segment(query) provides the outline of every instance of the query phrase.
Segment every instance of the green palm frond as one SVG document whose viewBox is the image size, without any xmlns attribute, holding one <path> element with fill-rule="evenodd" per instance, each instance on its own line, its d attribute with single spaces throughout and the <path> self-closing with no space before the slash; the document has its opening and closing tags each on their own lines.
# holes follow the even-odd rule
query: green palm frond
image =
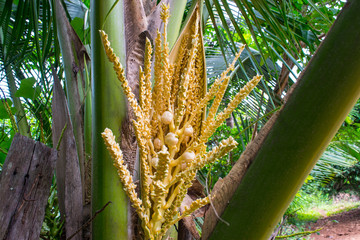
<svg viewBox="0 0 360 240">
<path fill-rule="evenodd" d="M 44 135 L 42 136 L 50 140 L 51 132 L 51 107 L 52 85 L 52 75 L 50 71 L 50 66 L 53 65 L 57 70 L 60 77 L 63 71 L 61 64 L 60 49 L 57 37 L 55 19 L 53 7 L 53 1 L 28 1 L 24 0 L 16 1 L 10 1 L 0 0 L 0 7 L 1 10 L 0 19 L 2 33 L 0 37 L 0 60 L 1 64 L 0 71 L 4 72 L 4 67 L 9 66 L 12 70 L 17 88 L 21 87 L 21 80 L 29 78 L 33 78 L 37 81 L 33 87 L 39 89 L 40 91 L 35 99 L 22 98 L 21 102 L 23 106 L 29 113 L 29 117 L 34 119 L 36 127 L 34 129 L 35 139 L 40 140 L 40 131 Z M 69 17 L 73 18 L 78 17 L 84 18 L 87 8 L 81 1 L 65 1 L 65 6 L 68 6 Z M 2 74 L 0 81 L 4 80 L 6 76 Z"/>
<path fill-rule="evenodd" d="M 302 70 L 320 42 L 319 36 L 326 33 L 334 19 L 329 20 L 329 16 L 323 13 L 323 9 L 319 9 L 319 4 L 310 4 L 299 7 L 296 1 L 259 1 L 237 0 L 233 1 L 217 0 L 206 0 L 205 4 L 209 19 L 206 23 L 207 28 L 206 31 L 210 37 L 208 42 L 210 46 L 223 56 L 225 64 L 227 64 L 232 55 L 238 51 L 239 45 L 247 44 L 248 63 L 252 71 L 246 71 L 250 68 L 244 66 L 245 62 L 239 64 L 238 76 L 241 72 L 241 78 L 245 80 L 249 79 L 255 73 L 264 75 L 266 80 L 269 80 L 269 72 L 274 81 L 269 85 L 262 81 L 262 89 L 265 93 L 263 98 L 268 99 L 273 106 L 280 106 L 279 99 L 284 97 L 287 90 L 294 82 L 297 78 L 298 74 L 294 68 L 295 65 L 298 70 Z M 321 23 L 325 30 L 321 31 L 307 24 L 311 19 L 313 12 L 322 13 L 318 16 Z M 281 83 L 279 78 L 280 72 L 279 65 L 286 70 L 291 76 L 289 82 Z M 271 91 L 278 91 L 280 87 L 275 85 L 285 84 L 288 87 L 281 87 L 276 99 Z M 212 55 L 211 51 L 206 53 Z"/>
<path fill-rule="evenodd" d="M 241 45 L 247 45 L 239 60 L 233 77 L 229 84 L 227 95 L 229 100 L 243 84 L 257 74 L 261 74 L 265 77 L 254 92 L 239 107 L 235 113 L 242 128 L 247 129 L 247 123 L 249 119 L 256 126 L 255 131 L 261 128 L 270 117 L 270 113 L 283 104 L 284 97 L 291 86 L 295 83 L 300 71 L 305 67 L 312 54 L 320 43 L 319 37 L 330 28 L 335 12 L 331 15 L 324 11 L 321 1 L 315 4 L 311 3 L 299 5 L 297 1 L 260 1 L 238 0 L 231 1 L 219 0 L 205 0 L 205 41 L 208 76 L 211 84 L 214 77 L 218 75 L 233 57 Z M 315 15 L 321 27 L 319 31 L 318 26 L 309 24 Z"/>
<path fill-rule="evenodd" d="M 252 138 L 254 131 L 258 131 L 266 122 L 274 111 L 283 104 L 283 100 L 288 90 L 296 81 L 300 71 L 304 68 L 334 20 L 342 4 L 340 3 L 329 6 L 333 11 L 331 15 L 319 0 L 316 4 L 312 3 L 300 5 L 295 1 L 248 1 L 244 0 L 234 1 L 206 0 L 205 5 L 209 18 L 206 23 L 205 33 L 207 68 L 210 81 L 217 76 L 233 57 L 238 48 L 244 44 L 248 45 L 241 56 L 233 77 L 229 84 L 227 95 L 229 100 L 234 95 L 239 87 L 255 74 L 264 74 L 263 81 L 253 93 L 238 108 L 233 115 L 238 132 L 236 136 L 239 143 L 238 147 L 241 152 Z M 315 178 L 322 181 L 328 181 L 334 176 L 342 173 L 340 169 L 353 166 L 357 159 L 354 148 L 343 142 L 341 146 L 330 146 L 317 163 L 312 173 Z M 281 75 L 285 68 L 288 73 L 288 81 L 284 87 L 280 88 Z M 317 17 L 318 22 L 314 24 L 313 18 Z"/>
<path fill-rule="evenodd" d="M 359 160 L 358 156 L 360 153 L 360 147 L 352 144 L 348 144 L 344 142 L 339 145 L 333 142 L 327 149 L 318 161 L 311 173 L 315 180 L 323 183 L 327 183 L 334 177 L 342 174 L 344 168 L 348 168 L 354 166 Z"/>
</svg>

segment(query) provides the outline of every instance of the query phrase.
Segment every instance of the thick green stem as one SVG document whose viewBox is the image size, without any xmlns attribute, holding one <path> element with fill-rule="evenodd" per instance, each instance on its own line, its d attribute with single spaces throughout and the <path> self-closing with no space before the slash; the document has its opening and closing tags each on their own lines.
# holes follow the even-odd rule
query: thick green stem
<svg viewBox="0 0 360 240">
<path fill-rule="evenodd" d="M 103 141 L 101 134 L 106 127 L 110 128 L 116 136 L 119 136 L 121 122 L 125 115 L 125 102 L 122 93 L 121 88 L 111 64 L 107 59 L 100 39 L 99 30 L 103 29 L 109 34 L 109 38 L 115 51 L 120 58 L 121 63 L 125 63 L 125 56 L 124 27 L 122 4 L 117 4 L 110 14 L 105 25 L 103 25 L 106 15 L 115 1 L 101 1 L 91 0 L 91 41 L 92 75 L 91 79 L 92 85 L 92 99 L 93 103 L 92 120 L 93 151 L 92 174 L 92 212 L 94 213 L 105 205 L 109 201 L 113 202 L 105 210 L 98 214 L 92 223 L 92 238 L 98 240 L 127 239 L 127 199 L 114 166 Z"/>
<path fill-rule="evenodd" d="M 89 68 L 91 67 L 86 65 L 88 64 L 85 64 L 85 95 L 84 118 L 84 133 L 85 167 L 85 184 L 87 185 L 85 189 L 85 197 L 86 195 L 85 203 L 91 202 L 91 173 L 92 151 L 92 107 L 91 90 L 91 86 L 90 71 Z"/>
<path fill-rule="evenodd" d="M 15 96 L 17 89 L 14 76 L 10 65 L 6 65 L 5 69 L 10 95 L 16 109 L 16 113 L 15 114 L 17 126 L 19 131 L 21 135 L 26 136 L 31 138 L 30 128 L 28 124 L 23 105 L 22 104 L 20 98 Z"/>
<path fill-rule="evenodd" d="M 360 14 L 360 1 L 350 0 L 345 6 L 326 38 L 302 75 L 296 87 L 281 111 L 278 117 L 255 156 L 253 162 L 232 198 L 222 217 L 222 218 L 231 224 L 227 226 L 220 221 L 209 239 L 250 239 L 259 240 L 268 238 L 289 204 L 347 115 L 360 96 Z"/>
<path fill-rule="evenodd" d="M 173 0 L 169 2 L 170 6 L 170 14 L 169 23 L 167 29 L 168 36 L 167 34 L 170 50 L 172 48 L 178 38 L 181 25 L 187 1 L 183 0 Z"/>
</svg>

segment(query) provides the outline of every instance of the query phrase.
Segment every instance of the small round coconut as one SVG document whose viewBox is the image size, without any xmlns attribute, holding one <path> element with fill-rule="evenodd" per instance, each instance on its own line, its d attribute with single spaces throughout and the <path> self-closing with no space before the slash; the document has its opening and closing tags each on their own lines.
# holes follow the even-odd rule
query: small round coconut
<svg viewBox="0 0 360 240">
<path fill-rule="evenodd" d="M 170 132 L 171 133 L 168 133 L 165 137 L 165 143 L 169 146 L 174 146 L 178 143 L 178 139 L 175 134 Z"/>
<path fill-rule="evenodd" d="M 195 153 L 191 151 L 187 151 L 183 153 L 182 157 L 184 161 L 188 163 L 192 162 L 195 158 Z"/>
<path fill-rule="evenodd" d="M 162 143 L 160 139 L 159 138 L 155 138 L 153 143 L 156 150 L 157 148 L 157 150 L 160 149 L 161 149 L 162 145 Z"/>
<path fill-rule="evenodd" d="M 165 124 L 170 124 L 172 122 L 173 118 L 173 114 L 169 111 L 166 111 L 162 114 L 161 118 L 161 122 Z"/>
</svg>

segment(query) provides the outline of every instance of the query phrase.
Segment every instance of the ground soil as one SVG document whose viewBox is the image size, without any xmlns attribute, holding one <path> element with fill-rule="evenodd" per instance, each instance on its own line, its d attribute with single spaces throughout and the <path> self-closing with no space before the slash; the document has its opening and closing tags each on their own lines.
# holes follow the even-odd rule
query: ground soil
<svg viewBox="0 0 360 240">
<path fill-rule="evenodd" d="M 360 240 L 360 209 L 356 209 L 346 212 L 345 212 L 318 220 L 316 223 L 311 224 L 311 230 L 317 229 L 323 227 L 322 231 L 319 231 L 319 235 L 315 233 L 311 235 L 311 240 L 327 240 L 331 239 L 338 240 Z"/>
</svg>

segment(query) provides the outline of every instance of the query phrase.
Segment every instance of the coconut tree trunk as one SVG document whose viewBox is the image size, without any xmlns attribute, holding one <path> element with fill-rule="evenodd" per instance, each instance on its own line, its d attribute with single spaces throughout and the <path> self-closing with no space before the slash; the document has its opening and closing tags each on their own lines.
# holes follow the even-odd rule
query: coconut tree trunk
<svg viewBox="0 0 360 240">
<path fill-rule="evenodd" d="M 125 160 L 133 170 L 136 160 L 136 144 L 131 122 L 132 117 L 131 110 L 127 105 L 118 81 L 112 68 L 105 55 L 98 32 L 101 28 L 109 35 L 109 39 L 115 51 L 126 70 L 126 76 L 136 96 L 138 91 L 138 74 L 139 68 L 143 63 L 143 54 L 145 38 L 155 39 L 157 29 L 161 29 L 161 21 L 159 16 L 160 6 L 155 7 L 156 1 L 134 1 L 126 0 L 117 2 L 114 8 L 110 11 L 115 1 L 91 1 L 92 63 L 92 70 L 93 124 L 92 132 L 93 136 L 92 195 L 92 205 L 93 215 L 109 201 L 113 201 L 105 210 L 98 214 L 93 222 L 93 239 L 123 239 L 132 238 L 134 234 L 133 227 L 127 220 L 127 199 L 122 189 L 119 179 L 108 154 L 100 134 L 106 127 L 112 129 L 121 145 Z M 178 35 L 183 14 L 174 14 L 173 25 L 169 35 L 175 35 L 174 40 Z M 166 0 L 161 3 L 170 3 L 171 9 L 184 9 L 187 1 L 172 1 Z M 109 14 L 106 21 L 104 21 L 107 14 Z"/>
<path fill-rule="evenodd" d="M 91 63 L 92 75 L 91 79 L 93 107 L 92 116 L 92 136 L 93 140 L 92 163 L 92 209 L 93 215 L 111 200 L 111 204 L 97 214 L 92 223 L 92 239 L 100 240 L 103 239 L 109 240 L 114 239 L 127 239 L 127 198 L 122 188 L 119 178 L 101 137 L 101 133 L 107 127 L 113 130 L 114 134 L 118 137 L 120 132 L 122 120 L 125 114 L 126 108 L 119 81 L 118 81 L 110 63 L 108 62 L 100 39 L 99 30 L 103 28 L 109 35 L 112 46 L 122 62 L 125 63 L 125 48 L 124 21 L 122 4 L 117 4 L 109 15 L 106 22 L 104 22 L 105 18 L 115 1 L 101 1 L 91 0 L 91 51 L 92 61 Z"/>
<path fill-rule="evenodd" d="M 216 217 L 211 208 L 205 220 L 203 232 L 203 239 L 268 239 L 271 233 L 314 165 L 321 155 L 349 112 L 360 96 L 360 2 L 355 0 L 349 0 L 322 44 L 300 77 L 295 88 L 277 117 L 271 121 L 263 132 L 248 146 L 246 151 L 236 164 L 231 172 L 219 185 L 213 201 L 219 215 L 231 225 L 227 226 L 224 222 L 218 222 L 214 230 L 213 228 Z M 250 164 L 244 179 L 242 175 Z"/>
</svg>

